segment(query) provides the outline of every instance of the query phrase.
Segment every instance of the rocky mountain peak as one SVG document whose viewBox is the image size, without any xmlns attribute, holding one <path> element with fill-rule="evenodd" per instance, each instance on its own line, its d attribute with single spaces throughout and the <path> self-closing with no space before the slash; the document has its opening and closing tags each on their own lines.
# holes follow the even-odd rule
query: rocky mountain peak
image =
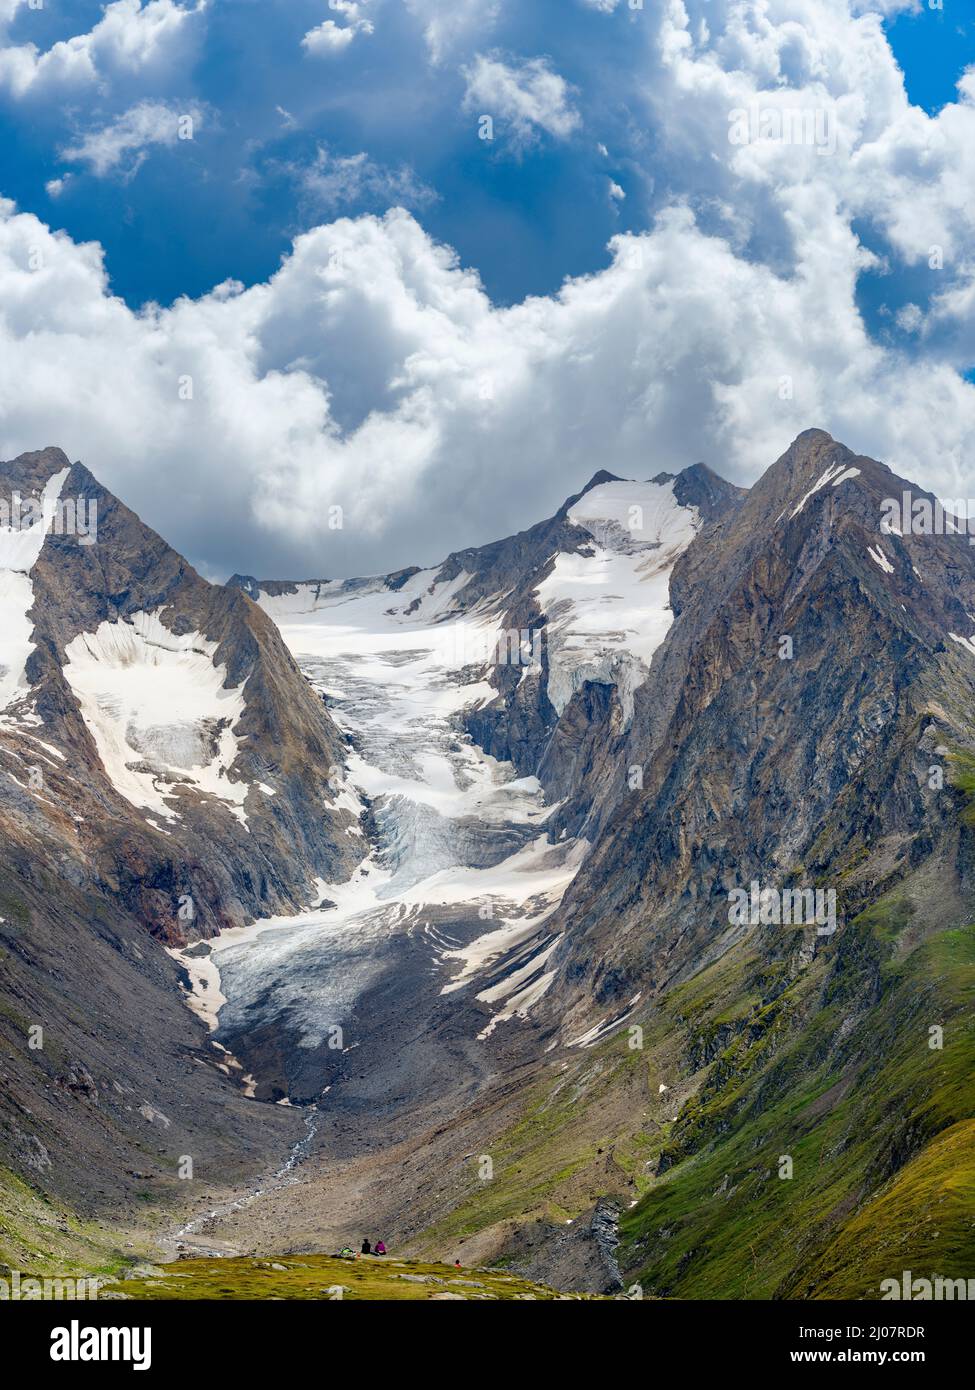
<svg viewBox="0 0 975 1390">
<path fill-rule="evenodd" d="M 747 495 L 747 489 L 731 483 L 703 462 L 698 462 L 680 471 L 674 479 L 674 495 L 682 506 L 696 507 L 705 522 L 728 519 L 737 509 Z"/>
<path fill-rule="evenodd" d="M 71 467 L 71 462 L 63 450 L 55 446 L 48 446 L 40 450 L 25 452 L 13 460 L 3 464 L 3 482 L 5 487 L 16 487 L 25 492 L 40 492 L 53 476 Z"/>
<path fill-rule="evenodd" d="M 346 749 L 322 702 L 299 673 L 274 624 L 237 589 L 210 584 L 89 472 L 54 448 L 0 463 L 0 498 L 7 508 L 0 533 L 0 758 L 9 776 L 0 780 L 0 829 L 26 853 L 60 860 L 74 881 L 117 896 L 152 929 L 173 940 L 241 922 L 268 909 L 295 910 L 314 896 L 316 879 L 360 857 L 346 833 L 358 815 L 336 805 Z M 24 513 L 23 497 L 43 492 L 43 508 Z M 194 902 L 192 914 L 179 911 L 184 896 Z"/>
<path fill-rule="evenodd" d="M 621 482 L 621 478 L 605 469 L 599 469 L 579 491 L 566 499 L 555 515 L 556 519 L 561 519 L 565 517 L 572 506 L 578 502 L 581 498 L 596 488 L 608 483 Z"/>
<path fill-rule="evenodd" d="M 829 522 L 851 509 L 858 512 L 862 521 L 873 529 L 880 529 L 880 501 L 912 485 L 897 477 L 885 463 L 855 453 L 824 431 L 816 429 L 803 432 L 767 470 L 748 492 L 747 505 L 743 510 L 749 525 L 788 526 L 801 515 L 803 527 L 819 516 L 825 503 L 842 503 L 842 507 L 830 505 L 827 509 Z"/>
</svg>

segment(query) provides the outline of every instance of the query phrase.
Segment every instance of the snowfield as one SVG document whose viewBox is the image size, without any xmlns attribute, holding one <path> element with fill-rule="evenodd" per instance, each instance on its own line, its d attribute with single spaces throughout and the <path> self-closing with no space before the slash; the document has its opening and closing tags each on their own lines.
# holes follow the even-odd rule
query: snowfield
<svg viewBox="0 0 975 1390">
<path fill-rule="evenodd" d="M 188 787 L 218 799 L 246 826 L 243 804 L 250 784 L 230 781 L 229 773 L 237 756 L 238 742 L 232 730 L 244 709 L 242 688 L 225 689 L 226 670 L 213 661 L 217 645 L 194 631 L 177 637 L 161 621 L 161 611 L 133 614 L 131 621 L 102 622 L 96 631 L 77 635 L 66 647 L 64 670 L 111 783 L 126 800 L 170 822 L 178 819 L 177 787 Z"/>
<path fill-rule="evenodd" d="M 4 711 L 11 710 L 5 721 L 15 717 L 11 707 L 21 701 L 28 691 L 25 670 L 27 661 L 33 649 L 33 624 L 28 615 L 33 605 L 33 585 L 29 574 L 39 558 L 47 528 L 39 519 L 30 527 L 0 526 L 0 719 L 4 719 Z M 69 470 L 65 468 L 52 476 L 44 488 L 42 503 L 45 517 L 58 500 Z M 24 709 L 18 712 L 30 722 L 39 722 Z"/>
<path fill-rule="evenodd" d="M 634 691 L 647 677 L 651 657 L 664 639 L 672 621 L 669 599 L 669 576 L 676 559 L 688 547 L 701 523 L 696 508 L 680 505 L 674 495 L 673 482 L 653 483 L 611 482 L 592 488 L 569 509 L 568 518 L 593 539 L 588 553 L 558 553 L 553 570 L 536 590 L 538 601 L 549 617 L 547 629 L 549 672 L 547 692 L 553 706 L 560 715 L 585 680 L 616 682 L 626 722 L 632 717 Z"/>
</svg>

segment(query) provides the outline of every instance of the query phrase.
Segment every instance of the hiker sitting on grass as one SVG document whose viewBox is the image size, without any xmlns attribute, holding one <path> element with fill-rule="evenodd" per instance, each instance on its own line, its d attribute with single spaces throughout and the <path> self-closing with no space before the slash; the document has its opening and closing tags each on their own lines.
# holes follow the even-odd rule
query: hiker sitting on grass
<svg viewBox="0 0 975 1390">
<path fill-rule="evenodd" d="M 372 1252 L 372 1247 L 368 1238 L 363 1240 L 361 1248 L 361 1254 L 366 1255 L 370 1255 Z"/>
<path fill-rule="evenodd" d="M 373 1254 L 377 1255 L 384 1255 L 387 1253 L 385 1244 L 381 1240 L 376 1243 Z"/>
</svg>

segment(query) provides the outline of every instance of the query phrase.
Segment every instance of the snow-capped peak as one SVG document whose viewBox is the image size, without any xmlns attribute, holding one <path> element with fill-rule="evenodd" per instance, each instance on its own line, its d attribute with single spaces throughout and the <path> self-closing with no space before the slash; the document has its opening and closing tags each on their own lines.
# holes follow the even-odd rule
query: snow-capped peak
<svg viewBox="0 0 975 1390">
<path fill-rule="evenodd" d="M 598 485 L 579 497 L 567 510 L 567 520 L 587 534 L 592 544 L 574 552 L 558 552 L 551 571 L 536 590 L 539 605 L 548 616 L 548 697 L 559 715 L 585 680 L 616 683 L 627 723 L 632 716 L 634 691 L 646 678 L 652 656 L 673 621 L 669 601 L 669 574 L 677 558 L 690 543 L 702 522 L 697 507 L 681 505 L 675 494 L 675 479 L 657 482 L 609 482 Z"/>
</svg>

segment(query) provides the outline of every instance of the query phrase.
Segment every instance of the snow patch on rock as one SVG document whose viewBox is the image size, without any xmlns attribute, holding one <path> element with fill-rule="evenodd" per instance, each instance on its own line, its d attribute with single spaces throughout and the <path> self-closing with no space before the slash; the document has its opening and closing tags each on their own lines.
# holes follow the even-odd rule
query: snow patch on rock
<svg viewBox="0 0 975 1390">
<path fill-rule="evenodd" d="M 178 819 L 176 790 L 185 786 L 222 801 L 243 824 L 247 823 L 243 805 L 251 784 L 228 777 L 239 750 L 233 729 L 244 708 L 242 688 L 225 688 L 226 669 L 213 660 L 217 645 L 195 630 L 178 636 L 163 624 L 159 611 L 134 613 L 128 621 L 102 622 L 95 631 L 78 634 L 66 647 L 64 673 L 75 695 L 107 776 L 122 797 L 170 822 Z"/>
<path fill-rule="evenodd" d="M 558 553 L 552 569 L 536 590 L 538 602 L 548 617 L 548 698 L 559 715 L 586 680 L 616 683 L 626 722 L 632 717 L 634 691 L 647 678 L 650 660 L 666 635 L 673 618 L 669 602 L 669 578 L 674 562 L 690 543 L 701 523 L 697 509 L 679 504 L 671 481 L 664 483 L 611 482 L 593 488 L 569 508 L 568 519 L 591 537 L 592 545 L 579 553 Z"/>
<path fill-rule="evenodd" d="M 872 547 L 868 547 L 868 552 L 871 558 L 885 574 L 890 574 L 894 572 L 894 566 L 888 559 L 878 544 L 876 550 Z"/>
<path fill-rule="evenodd" d="M 950 639 L 954 641 L 966 649 L 970 654 L 975 655 L 975 634 L 967 638 L 962 637 L 950 631 L 949 635 Z"/>
<path fill-rule="evenodd" d="M 0 526 L 0 712 L 22 698 L 27 690 L 26 665 L 34 646 L 32 639 L 33 625 L 29 613 L 33 605 L 33 587 L 30 574 L 40 555 L 47 529 L 45 521 L 38 517 L 30 527 Z M 60 496 L 61 490 L 70 470 L 66 467 L 50 477 L 44 489 L 42 499 L 43 516 L 48 517 Z"/>
</svg>

